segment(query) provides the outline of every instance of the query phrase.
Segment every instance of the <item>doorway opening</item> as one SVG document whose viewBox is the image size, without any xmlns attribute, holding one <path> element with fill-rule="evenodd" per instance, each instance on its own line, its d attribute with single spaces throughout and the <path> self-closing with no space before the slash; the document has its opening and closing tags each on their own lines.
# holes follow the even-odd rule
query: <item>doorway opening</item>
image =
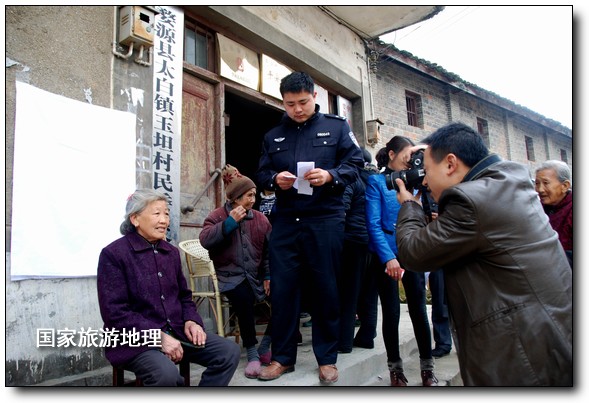
<svg viewBox="0 0 589 403">
<path fill-rule="evenodd" d="M 244 175 L 255 181 L 255 176 L 262 150 L 262 144 L 265 133 L 278 124 L 284 112 L 246 99 L 230 92 L 225 92 L 225 113 L 226 117 L 225 138 L 225 149 L 226 163 L 234 166 Z"/>
</svg>

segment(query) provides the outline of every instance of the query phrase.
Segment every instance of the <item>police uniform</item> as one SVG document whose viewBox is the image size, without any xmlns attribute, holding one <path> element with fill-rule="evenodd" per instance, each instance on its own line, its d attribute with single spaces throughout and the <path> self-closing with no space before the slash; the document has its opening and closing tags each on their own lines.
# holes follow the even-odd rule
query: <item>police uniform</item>
<svg viewBox="0 0 589 403">
<path fill-rule="evenodd" d="M 318 113 L 320 106 L 316 105 L 315 114 L 302 124 L 294 121 L 285 114 L 280 124 L 266 133 L 263 142 L 263 152 L 256 176 L 257 182 L 262 188 L 274 190 L 276 194 L 273 227 L 269 245 L 270 251 L 271 293 L 273 330 L 272 341 L 272 358 L 283 365 L 294 365 L 296 361 L 301 291 L 301 286 L 309 287 L 313 326 L 313 350 L 319 365 L 336 364 L 339 329 L 339 312 L 338 281 L 345 223 L 345 214 L 342 196 L 346 185 L 358 179 L 358 170 L 364 166 L 362 153 L 346 119 L 336 115 Z M 287 190 L 280 189 L 275 182 L 276 175 L 284 170 L 297 175 L 297 164 L 301 161 L 313 161 L 316 168 L 327 170 L 334 180 L 322 186 L 315 186 L 311 195 L 301 194 L 293 187 Z"/>
</svg>

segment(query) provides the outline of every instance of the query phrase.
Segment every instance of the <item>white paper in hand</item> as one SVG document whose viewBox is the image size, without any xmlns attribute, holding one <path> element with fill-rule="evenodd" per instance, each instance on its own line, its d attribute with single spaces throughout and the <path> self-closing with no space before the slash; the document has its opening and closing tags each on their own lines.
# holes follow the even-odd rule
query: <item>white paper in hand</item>
<svg viewBox="0 0 589 403">
<path fill-rule="evenodd" d="M 310 170 L 314 168 L 314 161 L 301 161 L 297 163 L 297 179 L 295 182 L 294 187 L 297 188 L 299 194 L 312 195 L 313 193 L 313 188 L 308 180 L 303 179 L 305 174 Z"/>
</svg>

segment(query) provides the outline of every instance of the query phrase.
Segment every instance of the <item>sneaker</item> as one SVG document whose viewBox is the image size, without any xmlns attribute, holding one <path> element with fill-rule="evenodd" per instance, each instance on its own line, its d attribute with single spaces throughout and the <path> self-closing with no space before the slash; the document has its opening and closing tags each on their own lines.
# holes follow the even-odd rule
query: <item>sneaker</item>
<svg viewBox="0 0 589 403">
<path fill-rule="evenodd" d="M 260 361 L 256 360 L 256 361 L 249 361 L 245 369 L 245 376 L 250 379 L 257 379 L 261 371 L 261 365 Z"/>
<path fill-rule="evenodd" d="M 435 376 L 432 370 L 421 370 L 422 385 L 428 387 L 434 386 L 438 386 L 438 380 Z"/>
<path fill-rule="evenodd" d="M 451 350 L 438 347 L 437 347 L 432 350 L 432 357 L 436 358 L 440 358 L 449 355 Z"/>
<path fill-rule="evenodd" d="M 260 359 L 260 363 L 265 366 L 270 364 L 272 356 L 271 352 L 269 349 L 266 353 L 260 354 L 259 355 Z"/>
<path fill-rule="evenodd" d="M 391 386 L 398 387 L 402 387 L 407 386 L 408 382 L 408 381 L 403 372 L 401 371 L 391 371 L 390 374 Z"/>
</svg>

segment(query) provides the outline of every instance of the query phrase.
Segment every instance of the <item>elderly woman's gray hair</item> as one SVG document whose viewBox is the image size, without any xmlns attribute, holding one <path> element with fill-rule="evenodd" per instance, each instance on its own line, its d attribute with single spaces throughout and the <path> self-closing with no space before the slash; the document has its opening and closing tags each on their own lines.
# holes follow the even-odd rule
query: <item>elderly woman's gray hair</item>
<svg viewBox="0 0 589 403">
<path fill-rule="evenodd" d="M 543 162 L 540 166 L 536 168 L 536 174 L 540 171 L 550 169 L 555 171 L 558 180 L 561 184 L 568 180 L 572 189 L 572 180 L 570 167 L 565 162 L 558 160 L 548 160 Z"/>
<path fill-rule="evenodd" d="M 167 196 L 160 192 L 150 189 L 138 189 L 127 199 L 125 218 L 123 222 L 120 226 L 120 231 L 122 235 L 126 235 L 136 230 L 130 219 L 132 215 L 140 213 L 152 202 L 162 200 L 168 202 Z"/>
</svg>

